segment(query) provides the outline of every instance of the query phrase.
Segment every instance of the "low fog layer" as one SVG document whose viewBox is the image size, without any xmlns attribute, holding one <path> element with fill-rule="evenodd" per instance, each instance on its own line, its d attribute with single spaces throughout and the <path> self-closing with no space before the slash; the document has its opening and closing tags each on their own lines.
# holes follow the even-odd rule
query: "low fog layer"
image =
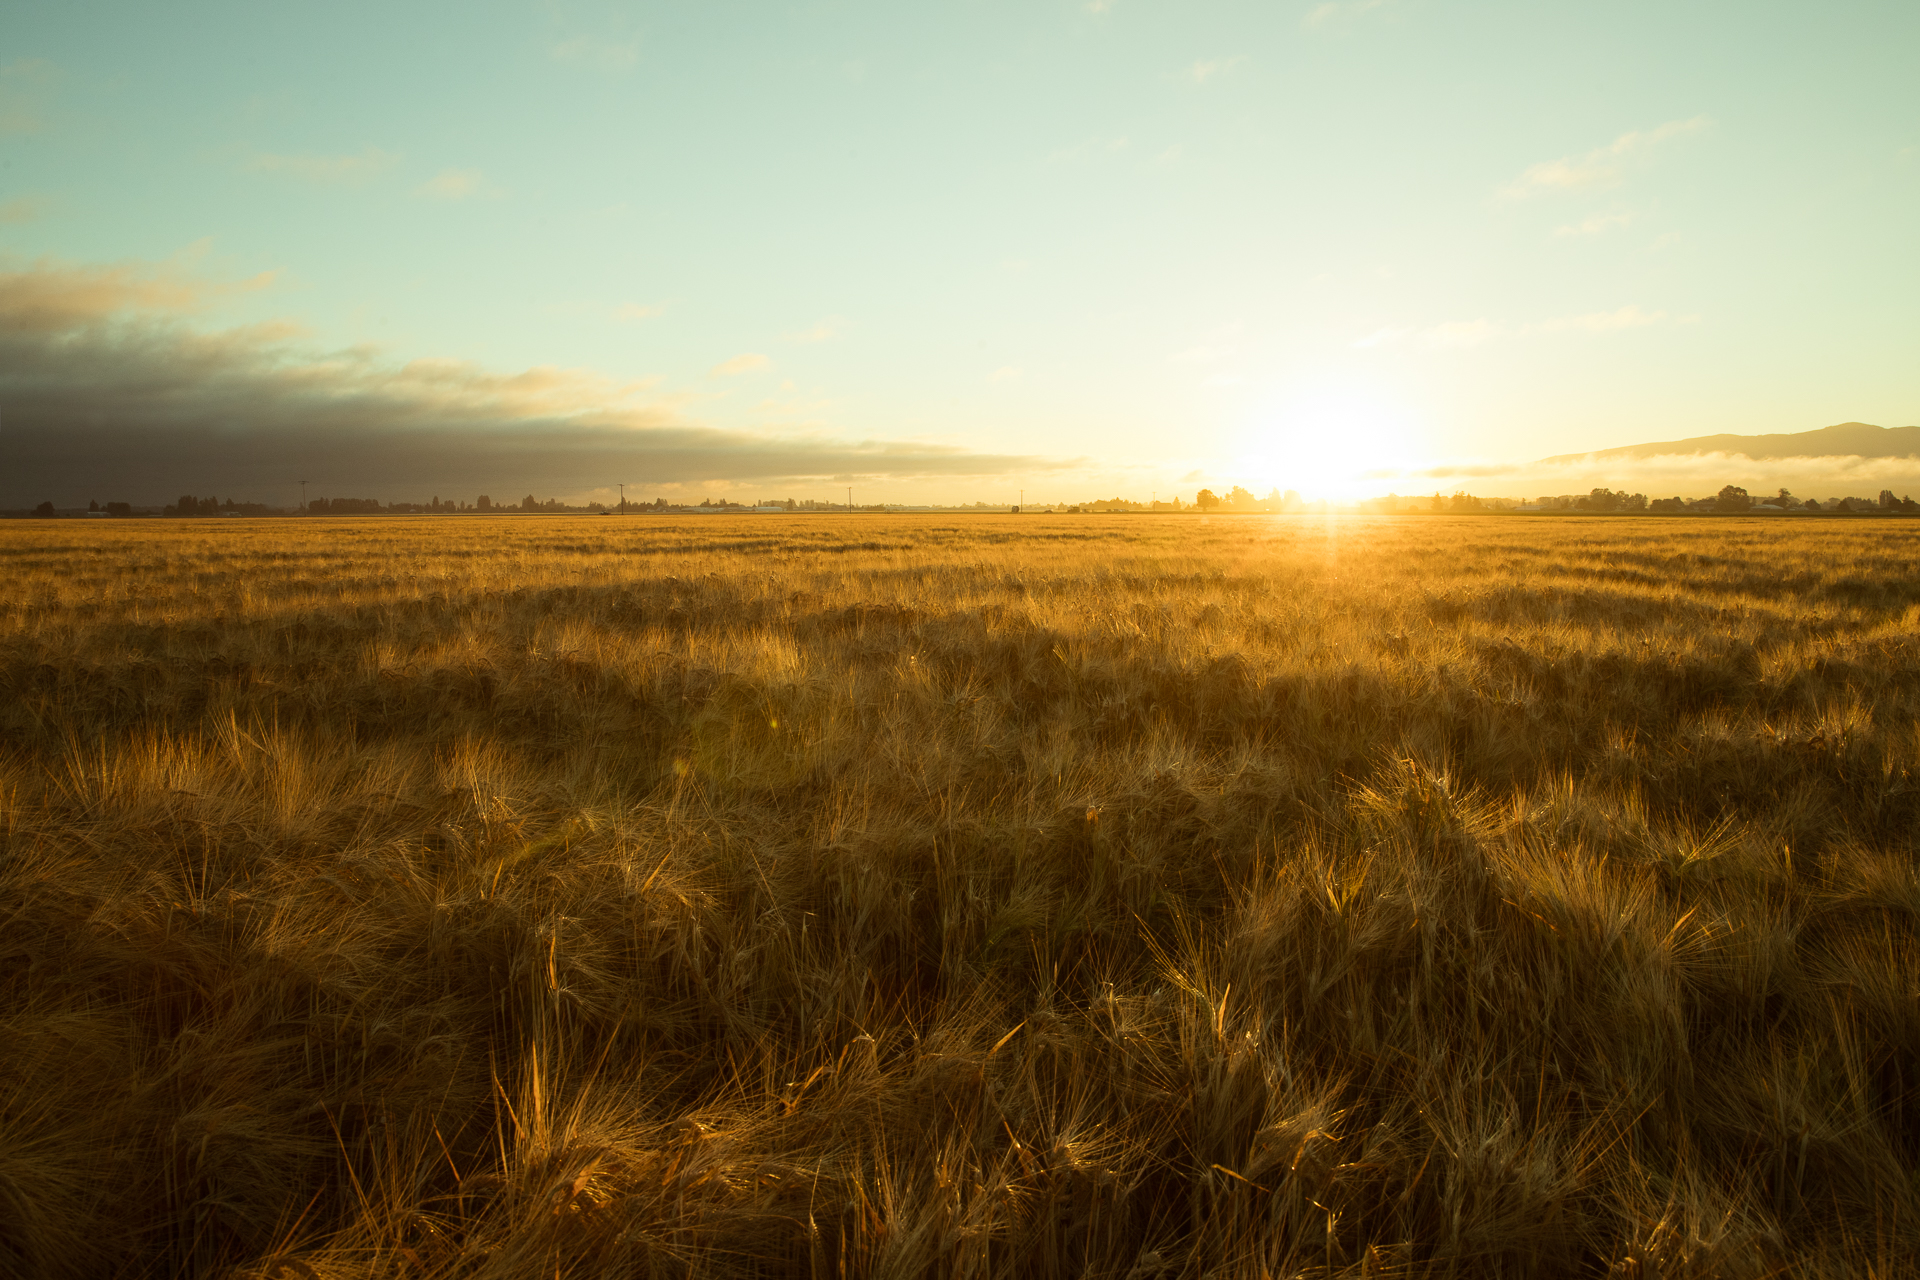
<svg viewBox="0 0 1920 1280">
<path fill-rule="evenodd" d="M 291 506 L 305 478 L 310 496 L 368 497 L 396 501 L 576 495 L 627 482 L 630 496 L 656 487 L 757 483 L 776 493 L 885 480 L 1055 473 L 1070 463 L 927 444 L 780 437 L 711 428 L 688 419 L 674 398 L 579 371 L 544 367 L 502 376 L 459 361 L 421 360 L 396 368 L 365 348 L 321 355 L 299 346 L 299 330 L 280 324 L 208 332 L 184 319 L 220 289 L 174 271 L 141 267 L 71 267 L 41 263 L 0 277 L 0 507 L 116 501 L 155 505 L 187 492 Z"/>
<path fill-rule="evenodd" d="M 1780 436 L 1722 436 L 1703 438 L 1721 447 L 1699 452 L 1682 452 L 1693 440 L 1641 446 L 1520 463 L 1452 464 L 1377 473 L 1379 487 L 1409 493 L 1468 491 L 1479 495 L 1525 498 L 1547 495 L 1584 494 L 1598 487 L 1645 494 L 1650 498 L 1711 496 L 1727 483 L 1745 488 L 1757 499 L 1785 489 L 1800 498 L 1876 497 L 1883 489 L 1920 496 L 1920 458 L 1889 453 L 1920 432 L 1914 428 L 1888 429 L 1847 423 L 1851 445 L 1862 453 L 1811 453 L 1834 428 Z M 1798 447 L 1802 453 L 1771 452 Z M 1762 441 L 1746 452 L 1747 441 Z"/>
</svg>

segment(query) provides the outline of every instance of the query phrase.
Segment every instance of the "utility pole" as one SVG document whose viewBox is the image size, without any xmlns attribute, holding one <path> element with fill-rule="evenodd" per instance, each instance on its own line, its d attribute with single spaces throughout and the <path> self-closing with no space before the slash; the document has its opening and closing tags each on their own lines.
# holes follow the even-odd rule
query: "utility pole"
<svg viewBox="0 0 1920 1280">
<path fill-rule="evenodd" d="M 624 483 L 619 483 L 618 487 L 620 491 L 620 501 L 619 505 L 621 514 L 625 514 L 626 510 L 626 502 L 624 496 Z"/>
<path fill-rule="evenodd" d="M 301 487 L 301 499 L 300 508 L 303 515 L 307 513 L 306 495 L 307 480 L 301 480 L 299 483 Z"/>
<path fill-rule="evenodd" d="M 847 490 L 848 500 L 848 506 L 850 515 L 853 511 L 852 492 L 850 485 Z"/>
</svg>

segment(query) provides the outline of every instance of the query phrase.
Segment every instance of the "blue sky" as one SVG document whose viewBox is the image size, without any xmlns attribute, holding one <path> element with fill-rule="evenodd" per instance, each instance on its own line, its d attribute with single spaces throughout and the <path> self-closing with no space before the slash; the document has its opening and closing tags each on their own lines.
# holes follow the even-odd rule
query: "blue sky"
<svg viewBox="0 0 1920 1280">
<path fill-rule="evenodd" d="M 1282 4 L 1110 2 L 882 4 L 65 5 L 10 13 L 0 47 L 0 267 L 42 291 L 127 286 L 84 314 L 95 340 L 125 354 L 131 330 L 224 344 L 230 359 L 417 396 L 432 371 L 490 386 L 548 368 L 542 402 L 463 391 L 460 412 L 544 427 L 586 417 L 633 431 L 635 482 L 646 482 L 649 429 L 705 430 L 724 445 L 661 490 L 798 492 L 854 477 L 902 500 L 1186 490 L 1203 481 L 1338 492 L 1344 485 L 1417 491 L 1431 462 L 1505 463 L 1650 439 L 1920 420 L 1920 5 L 1454 4 L 1425 0 Z M 726 459 L 777 441 L 784 471 Z"/>
</svg>

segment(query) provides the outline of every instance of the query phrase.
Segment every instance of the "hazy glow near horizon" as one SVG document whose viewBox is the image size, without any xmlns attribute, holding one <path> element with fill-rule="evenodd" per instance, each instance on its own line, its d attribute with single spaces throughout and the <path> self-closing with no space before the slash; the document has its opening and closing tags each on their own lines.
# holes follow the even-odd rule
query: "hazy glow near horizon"
<svg viewBox="0 0 1920 1280">
<path fill-rule="evenodd" d="M 1893 426 L 1920 421 L 1920 77 L 1920 5 L 1848 2 L 1796 11 L 1726 3 L 1565 6 L 1420 0 L 1069 0 L 902 6 L 855 0 L 783 4 L 537 3 L 392 6 L 349 1 L 321 8 L 233 4 L 27 6 L 9 15 L 0 68 L 0 274 L 41 270 L 33 307 L 0 297 L 0 321 L 84 330 L 105 360 L 130 358 L 142 335 L 223 334 L 232 419 L 265 421 L 236 388 L 340 385 L 327 404 L 403 401 L 416 416 L 461 414 L 681 432 L 674 466 L 607 476 L 572 492 L 827 496 L 844 479 L 892 501 L 1144 496 L 1239 484 L 1337 498 L 1455 488 L 1429 462 L 1493 463 L 1717 432 L 1793 432 L 1851 419 Z M 117 263 L 131 273 L 109 301 L 45 302 Z M 28 375 L 0 367 L 0 412 L 13 422 Z M 336 492 L 375 492 L 378 478 L 340 475 Z"/>
</svg>

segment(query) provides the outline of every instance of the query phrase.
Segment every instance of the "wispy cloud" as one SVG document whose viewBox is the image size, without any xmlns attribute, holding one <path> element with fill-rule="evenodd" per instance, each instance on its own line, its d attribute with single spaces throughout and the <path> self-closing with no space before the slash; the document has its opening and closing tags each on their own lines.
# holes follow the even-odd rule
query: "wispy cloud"
<svg viewBox="0 0 1920 1280">
<path fill-rule="evenodd" d="M 58 72 L 54 64 L 44 59 L 28 58 L 19 60 L 0 68 L 0 135 L 37 133 L 45 126 L 45 108 Z"/>
<path fill-rule="evenodd" d="M 43 198 L 32 196 L 24 196 L 0 203 L 0 224 L 17 225 L 30 223 L 42 217 L 48 208 L 48 202 Z"/>
<path fill-rule="evenodd" d="M 1627 305 L 1612 311 L 1596 312 L 1550 319 L 1539 323 L 1536 327 L 1542 332 L 1550 333 L 1572 331 L 1595 333 L 1606 333 L 1657 325 L 1669 322 L 1668 313 L 1663 310 L 1647 312 L 1636 305 Z M 1697 321 L 1698 317 L 1679 317 L 1675 323 L 1689 323 Z"/>
<path fill-rule="evenodd" d="M 1245 55 L 1235 55 L 1229 57 L 1207 60 L 1197 60 L 1187 68 L 1186 73 L 1195 83 L 1203 85 L 1216 78 L 1224 75 L 1246 61 Z"/>
<path fill-rule="evenodd" d="M 802 344 L 812 344 L 826 342 L 839 336 L 839 322 L 832 320 L 824 320 L 808 328 L 785 335 L 785 341 Z"/>
<path fill-rule="evenodd" d="M 419 500 L 434 493 L 577 492 L 609 475 L 643 475 L 660 484 L 838 477 L 908 479 L 1062 472 L 1082 461 L 993 454 L 921 442 L 786 437 L 710 428 L 683 416 L 693 397 L 655 392 L 644 381 L 617 381 L 586 370 L 537 367 L 503 375 L 462 360 L 426 359 L 394 364 L 368 348 L 319 353 L 301 348 L 298 326 L 275 323 L 214 332 L 190 327 L 183 319 L 206 301 L 258 283 L 202 282 L 177 264 L 77 265 L 43 261 L 24 266 L 0 262 L 0 398 L 5 404 L 8 465 L 0 471 L 0 506 L 84 502 L 89 493 L 146 504 L 215 485 L 221 494 L 284 501 L 289 477 L 309 476 L 328 494 Z"/>
<path fill-rule="evenodd" d="M 1491 339 L 1503 336 L 1506 332 L 1502 326 L 1482 318 L 1476 320 L 1447 322 L 1431 327 L 1420 334 L 1421 339 L 1429 345 L 1441 347 L 1468 347 L 1480 345 Z"/>
<path fill-rule="evenodd" d="M 766 355 L 758 353 L 745 353 L 731 358 L 716 365 L 709 371 L 711 376 L 735 376 L 764 369 L 770 366 L 771 361 Z"/>
<path fill-rule="evenodd" d="M 1698 315 L 1670 316 L 1665 310 L 1647 311 L 1632 303 L 1611 311 L 1589 312 L 1512 325 L 1483 318 L 1464 321 L 1450 321 L 1426 327 L 1383 327 L 1349 344 L 1356 349 L 1383 347 L 1409 341 L 1436 348 L 1476 347 L 1495 340 L 1520 338 L 1538 334 L 1581 333 L 1602 334 L 1671 323 L 1685 324 L 1698 323 Z"/>
<path fill-rule="evenodd" d="M 172 261 L 159 263 L 136 262 L 74 266 L 43 258 L 28 265 L 0 257 L 0 329 L 17 333 L 59 333 L 95 325 L 115 315 L 149 313 L 180 315 L 193 313 L 222 298 L 268 288 L 278 276 L 270 271 L 239 282 L 209 282 L 192 274 L 185 265 L 199 255 L 198 245 Z"/>
<path fill-rule="evenodd" d="M 1569 156 L 1533 164 L 1501 189 L 1500 194 L 1507 199 L 1523 199 L 1539 194 L 1611 187 L 1621 181 L 1626 168 L 1664 142 L 1706 130 L 1712 123 L 1705 116 L 1669 121 L 1649 130 L 1626 132 L 1609 144 L 1577 156 Z"/>
<path fill-rule="evenodd" d="M 477 196 L 497 197 L 500 193 L 498 189 L 487 185 L 482 170 L 447 168 L 415 189 L 415 194 L 423 197 L 448 201 L 461 201 Z"/>
<path fill-rule="evenodd" d="M 1630 225 L 1637 217 L 1632 211 L 1615 211 L 1592 214 L 1579 222 L 1558 227 L 1554 233 L 1555 237 L 1564 238 L 1595 235 Z"/>
<path fill-rule="evenodd" d="M 666 304 L 642 304 L 628 302 L 613 310 L 612 318 L 618 322 L 629 323 L 655 318 L 665 313 L 667 308 Z"/>
<path fill-rule="evenodd" d="M 1385 6 L 1390 0 L 1329 0 L 1314 6 L 1303 16 L 1302 25 L 1309 29 L 1319 29 L 1327 27 L 1343 19 L 1349 19 Z"/>
<path fill-rule="evenodd" d="M 400 161 L 400 154 L 370 146 L 359 154 L 345 155 L 280 154 L 266 153 L 256 154 L 244 166 L 251 171 L 282 174 L 319 185 L 358 185 L 394 168 Z"/>
</svg>

